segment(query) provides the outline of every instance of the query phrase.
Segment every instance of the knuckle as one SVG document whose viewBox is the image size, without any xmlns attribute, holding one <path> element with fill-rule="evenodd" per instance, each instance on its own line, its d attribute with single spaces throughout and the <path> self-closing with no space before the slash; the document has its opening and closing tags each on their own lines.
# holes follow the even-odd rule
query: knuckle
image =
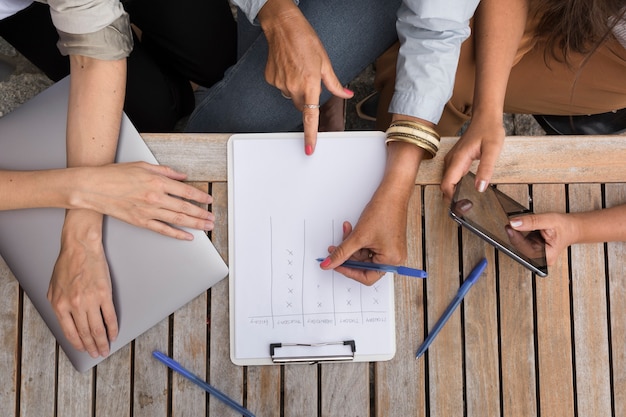
<svg viewBox="0 0 626 417">
<path fill-rule="evenodd" d="M 158 202 L 160 197 L 160 193 L 158 192 L 152 191 L 148 191 L 145 195 L 145 200 L 149 205 L 153 205 L 157 203 Z"/>
<path fill-rule="evenodd" d="M 178 213 L 174 213 L 171 219 L 171 222 L 174 224 L 179 225 L 183 225 L 185 220 L 187 217 L 184 213 L 176 212 Z"/>
<path fill-rule="evenodd" d="M 102 325 L 96 325 L 91 328 L 91 336 L 97 339 L 101 338 L 106 336 L 106 330 L 104 326 Z"/>
</svg>

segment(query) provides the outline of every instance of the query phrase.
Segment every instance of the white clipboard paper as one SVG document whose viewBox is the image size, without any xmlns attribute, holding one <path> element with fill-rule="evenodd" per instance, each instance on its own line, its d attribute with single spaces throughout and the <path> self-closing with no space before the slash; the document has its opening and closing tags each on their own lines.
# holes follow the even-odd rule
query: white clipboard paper
<svg viewBox="0 0 626 417">
<path fill-rule="evenodd" d="M 387 274 L 373 286 L 366 286 L 333 271 L 321 270 L 316 258 L 327 256 L 328 246 L 339 244 L 342 238 L 342 224 L 346 219 L 354 225 L 380 182 L 385 168 L 386 151 L 383 132 L 331 132 L 319 134 L 314 156 L 304 155 L 302 133 L 248 134 L 233 135 L 228 142 L 229 257 L 230 279 L 229 283 L 231 360 L 237 365 L 258 365 L 299 362 L 309 363 L 331 361 L 382 361 L 391 359 L 395 353 L 395 316 L 393 274 Z"/>
</svg>

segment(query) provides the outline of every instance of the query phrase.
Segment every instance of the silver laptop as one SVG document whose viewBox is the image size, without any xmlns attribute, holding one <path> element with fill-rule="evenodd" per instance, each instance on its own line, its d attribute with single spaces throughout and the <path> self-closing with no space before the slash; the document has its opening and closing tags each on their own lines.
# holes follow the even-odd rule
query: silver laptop
<svg viewBox="0 0 626 417">
<path fill-rule="evenodd" d="M 104 245 L 110 268 L 114 299 L 119 325 L 119 337 L 109 348 L 112 354 L 226 276 L 229 270 L 204 231 L 187 230 L 194 234 L 194 241 L 181 241 L 107 217 L 104 226 Z M 93 359 L 87 353 L 75 350 L 65 338 L 49 302 L 46 297 L 50 278 L 60 249 L 60 235 L 64 219 L 64 209 L 47 209 L 0 211 L 0 253 L 26 293 L 54 335 L 71 362 L 78 371 L 86 371 L 102 361 L 102 357 Z M 65 138 L 69 79 L 65 78 L 11 113 L 0 118 L 0 169 L 33 170 L 66 167 Z M 124 116 L 120 135 L 117 162 L 142 160 L 156 164 L 155 158 L 128 119 Z"/>
</svg>

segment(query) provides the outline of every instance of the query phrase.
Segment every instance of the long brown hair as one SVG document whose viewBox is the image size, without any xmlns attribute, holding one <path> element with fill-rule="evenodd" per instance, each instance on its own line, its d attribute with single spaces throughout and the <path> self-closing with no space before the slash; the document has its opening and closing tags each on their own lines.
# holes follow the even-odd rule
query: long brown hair
<svg viewBox="0 0 626 417">
<path fill-rule="evenodd" d="M 571 54 L 576 53 L 586 55 L 591 54 L 606 40 L 612 36 L 612 29 L 624 16 L 626 9 L 626 0 L 539 0 L 534 2 L 533 11 L 538 19 L 538 25 L 536 29 L 536 36 L 546 43 L 546 59 L 550 56 L 560 62 L 567 61 Z"/>
</svg>

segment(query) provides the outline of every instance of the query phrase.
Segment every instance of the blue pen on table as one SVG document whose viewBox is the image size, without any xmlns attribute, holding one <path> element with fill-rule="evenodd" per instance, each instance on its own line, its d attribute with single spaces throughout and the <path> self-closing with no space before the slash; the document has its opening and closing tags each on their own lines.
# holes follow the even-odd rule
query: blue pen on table
<svg viewBox="0 0 626 417">
<path fill-rule="evenodd" d="M 419 278 L 427 278 L 427 273 L 425 271 L 404 266 L 397 266 L 384 264 L 380 264 L 371 262 L 363 262 L 350 260 L 346 260 L 341 266 L 349 267 L 359 269 L 373 270 L 383 272 L 389 272 L 396 273 L 402 275 L 414 277 Z M 316 261 L 321 262 L 325 260 L 325 258 L 317 258 Z"/>
<path fill-rule="evenodd" d="M 203 380 L 199 377 L 183 367 L 181 364 L 159 351 L 153 351 L 153 356 L 173 370 L 179 373 L 205 390 L 244 416 L 249 417 L 255 417 L 254 414 L 232 399 Z"/>
<path fill-rule="evenodd" d="M 442 315 L 417 351 L 416 358 L 418 358 L 423 355 L 447 321 L 463 299 L 467 293 L 483 272 L 487 265 L 487 261 L 484 257 L 474 268 L 470 273 L 461 286 L 453 300 L 448 306 Z"/>
</svg>

